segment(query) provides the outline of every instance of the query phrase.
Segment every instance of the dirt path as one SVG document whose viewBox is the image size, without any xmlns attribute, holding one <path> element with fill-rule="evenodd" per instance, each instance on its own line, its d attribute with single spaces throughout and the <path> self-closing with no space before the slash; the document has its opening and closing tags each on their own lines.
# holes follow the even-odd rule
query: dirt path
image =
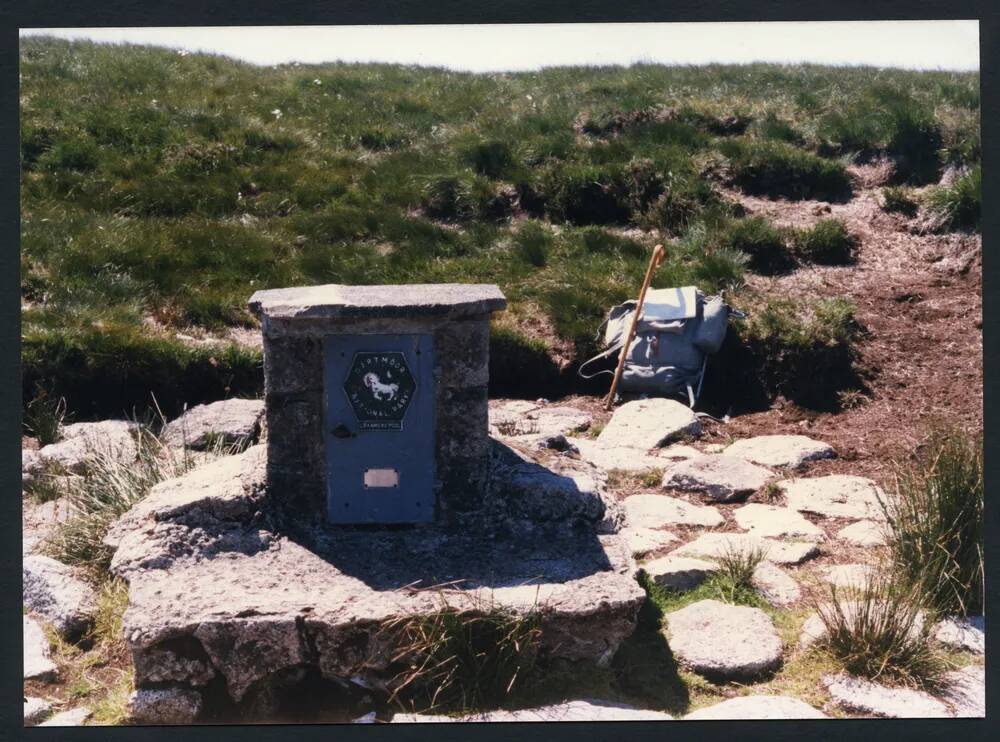
<svg viewBox="0 0 1000 742">
<path fill-rule="evenodd" d="M 982 365 L 981 236 L 968 234 L 919 234 L 916 220 L 880 210 L 878 189 L 886 174 L 876 166 L 851 168 L 856 194 L 850 202 L 836 205 L 813 201 L 784 201 L 750 197 L 735 191 L 727 193 L 754 214 L 764 215 L 779 225 L 806 227 L 822 218 L 839 217 L 859 239 L 857 263 L 842 267 L 810 266 L 779 277 L 750 276 L 750 286 L 769 293 L 793 296 L 848 296 L 858 305 L 856 317 L 865 330 L 865 338 L 859 345 L 859 366 L 868 383 L 867 401 L 857 407 L 834 414 L 808 412 L 780 400 L 768 411 L 740 416 L 724 427 L 727 434 L 739 437 L 775 432 L 802 432 L 831 443 L 842 456 L 818 468 L 815 474 L 842 471 L 885 479 L 888 462 L 918 446 L 933 421 L 949 421 L 980 432 L 982 428 Z"/>
</svg>

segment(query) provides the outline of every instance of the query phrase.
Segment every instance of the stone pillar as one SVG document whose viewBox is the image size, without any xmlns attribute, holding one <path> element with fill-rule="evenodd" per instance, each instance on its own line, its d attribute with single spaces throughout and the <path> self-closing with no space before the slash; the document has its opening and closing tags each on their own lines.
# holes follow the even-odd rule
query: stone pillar
<svg viewBox="0 0 1000 742">
<path fill-rule="evenodd" d="M 488 404 L 489 320 L 492 312 L 506 307 L 506 300 L 496 285 L 434 284 L 428 285 L 358 286 L 331 285 L 258 291 L 250 298 L 249 307 L 260 318 L 263 331 L 269 491 L 284 511 L 306 520 L 326 520 L 328 490 L 326 457 L 328 432 L 324 426 L 325 394 L 344 394 L 342 389 L 324 389 L 324 339 L 330 336 L 427 335 L 433 336 L 433 423 L 434 479 L 435 519 L 448 521 L 478 511 L 484 504 L 488 466 Z M 420 424 L 420 420 L 407 420 L 406 425 Z"/>
</svg>

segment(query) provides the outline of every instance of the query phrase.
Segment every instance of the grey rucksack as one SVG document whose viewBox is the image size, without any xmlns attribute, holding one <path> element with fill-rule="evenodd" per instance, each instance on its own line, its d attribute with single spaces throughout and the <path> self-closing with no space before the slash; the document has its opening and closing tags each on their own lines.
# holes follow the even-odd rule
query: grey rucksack
<svg viewBox="0 0 1000 742">
<path fill-rule="evenodd" d="M 745 316 L 727 305 L 720 296 L 705 297 L 695 286 L 648 291 L 634 337 L 628 349 L 618 389 L 625 393 L 668 395 L 686 395 L 692 408 L 700 392 L 708 355 L 718 352 L 725 337 L 729 316 Z M 588 365 L 610 356 L 616 359 L 627 335 L 637 303 L 631 300 L 611 308 L 606 321 L 603 352 L 581 365 L 578 374 L 587 380 L 603 373 L 614 374 L 613 369 L 606 369 L 589 374 L 584 371 Z"/>
</svg>

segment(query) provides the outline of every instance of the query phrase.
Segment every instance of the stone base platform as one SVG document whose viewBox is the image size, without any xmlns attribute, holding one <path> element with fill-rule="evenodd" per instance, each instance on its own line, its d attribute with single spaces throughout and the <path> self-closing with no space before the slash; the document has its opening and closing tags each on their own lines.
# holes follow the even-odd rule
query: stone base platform
<svg viewBox="0 0 1000 742">
<path fill-rule="evenodd" d="M 447 606 L 464 610 L 503 608 L 522 614 L 539 611 L 542 653 L 554 659 L 606 661 L 633 630 L 644 593 L 634 578 L 635 564 L 618 534 L 598 534 L 595 526 L 525 528 L 525 520 L 497 520 L 491 528 L 445 529 L 433 526 L 329 528 L 308 538 L 290 536 L 277 525 L 282 519 L 271 510 L 265 484 L 266 452 L 259 445 L 238 456 L 225 458 L 161 485 L 113 526 L 106 543 L 116 549 L 111 570 L 129 581 L 129 604 L 124 621 L 125 636 L 133 652 L 137 688 L 221 688 L 232 703 L 251 703 L 274 679 L 307 672 L 331 681 L 377 687 L 393 674 L 389 621 L 430 614 Z M 518 490 L 518 507 L 524 516 L 524 486 Z"/>
</svg>

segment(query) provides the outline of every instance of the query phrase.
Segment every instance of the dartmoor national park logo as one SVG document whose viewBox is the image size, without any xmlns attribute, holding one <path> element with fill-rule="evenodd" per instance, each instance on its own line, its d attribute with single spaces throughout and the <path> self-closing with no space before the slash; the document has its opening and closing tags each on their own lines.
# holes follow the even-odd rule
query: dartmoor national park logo
<svg viewBox="0 0 1000 742">
<path fill-rule="evenodd" d="M 416 383 L 403 355 L 399 352 L 357 352 L 344 385 L 345 391 L 356 416 L 361 430 L 402 430 L 402 422 L 416 388 Z"/>
</svg>

